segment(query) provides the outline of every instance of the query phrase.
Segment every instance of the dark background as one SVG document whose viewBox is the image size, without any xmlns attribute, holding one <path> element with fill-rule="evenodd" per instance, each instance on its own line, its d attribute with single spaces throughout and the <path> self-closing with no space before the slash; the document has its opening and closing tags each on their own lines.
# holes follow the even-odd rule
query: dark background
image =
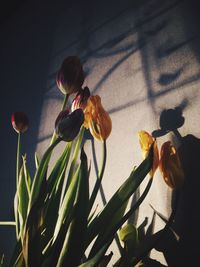
<svg viewBox="0 0 200 267">
<path fill-rule="evenodd" d="M 200 21 L 198 1 L 167 1 L 140 0 L 130 1 L 83 1 L 79 0 L 73 1 L 52 1 L 10 0 L 1 2 L 0 13 L 0 85 L 1 89 L 0 106 L 0 169 L 1 176 L 0 181 L 0 221 L 13 220 L 13 210 L 12 206 L 15 189 L 15 167 L 17 135 L 12 128 L 10 121 L 11 114 L 15 111 L 23 111 L 27 113 L 30 121 L 29 134 L 23 136 L 23 151 L 30 151 L 28 161 L 32 174 L 34 170 L 34 153 L 38 140 L 38 134 L 44 98 L 50 87 L 47 84 L 47 80 L 54 80 L 56 71 L 49 74 L 49 69 L 57 52 L 58 59 L 55 63 L 55 71 L 57 70 L 62 60 L 62 55 L 59 59 L 59 53 L 63 55 L 62 49 L 55 52 L 55 38 L 58 34 L 58 26 L 62 21 L 67 33 L 59 40 L 67 56 L 71 51 L 67 35 L 74 36 L 74 31 L 80 31 L 74 40 L 74 46 L 78 43 L 77 54 L 80 54 L 83 63 L 97 52 L 101 58 L 101 49 L 107 50 L 110 57 L 116 53 L 115 46 L 132 31 L 133 27 L 120 29 L 120 25 L 116 25 L 115 32 L 110 32 L 109 41 L 101 46 L 98 51 L 90 51 L 90 33 L 94 24 L 99 25 L 107 23 L 119 17 L 131 7 L 134 11 L 134 16 L 138 17 L 136 21 L 135 30 L 141 38 L 136 50 L 141 50 L 143 57 L 142 70 L 149 90 L 148 97 L 152 104 L 152 110 L 154 110 L 155 96 L 150 89 L 149 76 L 151 69 L 151 64 L 147 65 L 148 58 L 151 54 L 145 52 L 144 27 L 146 24 L 147 34 L 153 35 L 160 31 L 172 34 L 175 41 L 178 30 L 175 26 L 168 29 L 166 21 L 162 22 L 162 17 L 174 7 L 179 7 L 183 18 L 182 28 L 185 34 L 185 38 L 170 50 L 166 42 L 164 52 L 157 50 L 157 57 L 166 57 L 185 46 L 190 47 L 196 61 L 200 61 Z M 166 73 L 161 73 L 158 80 L 159 86 L 164 86 L 172 91 L 184 85 L 189 86 L 199 81 L 200 73 L 198 68 L 195 74 L 177 84 L 176 82 L 185 67 L 181 65 L 176 71 L 170 71 Z M 11 226 L 7 227 L 0 226 L 0 254 L 5 253 L 6 259 L 10 256 L 13 246 L 13 241 L 15 233 Z M 112 115 L 117 110 L 125 109 L 135 102 L 121 105 L 119 96 L 117 107 L 109 109 Z M 148 21 L 153 19 L 157 22 L 153 32 L 148 27 Z M 71 7 L 78 9 L 77 15 L 70 18 L 68 14 Z M 197 122 L 196 131 L 200 133 L 199 121 Z M 116 38 L 118 30 L 124 32 Z M 191 119 L 191 123 L 195 122 L 193 118 L 186 118 L 187 122 Z M 61 94 L 59 93 L 55 96 L 60 100 Z M 191 188 L 187 194 L 193 194 Z M 125 51 L 131 48 L 124 46 Z M 186 134 L 191 133 L 188 127 Z M 100 14 L 97 10 L 102 6 Z M 153 46 L 153 42 L 149 42 L 149 46 Z M 96 90 L 101 86 L 101 81 Z M 197 115 L 200 109 L 197 107 Z M 158 120 L 159 111 L 156 115 Z M 198 200 L 194 198 L 193 203 Z M 132 54 L 135 48 L 133 43 L 133 49 Z M 199 182 L 194 185 L 199 186 Z M 196 209 L 200 209 L 197 204 Z M 198 215 L 199 210 L 195 210 Z M 131 10 L 128 15 L 131 16 Z M 158 97 L 162 96 L 161 92 Z M 112 74 L 112 70 L 108 75 Z"/>
</svg>

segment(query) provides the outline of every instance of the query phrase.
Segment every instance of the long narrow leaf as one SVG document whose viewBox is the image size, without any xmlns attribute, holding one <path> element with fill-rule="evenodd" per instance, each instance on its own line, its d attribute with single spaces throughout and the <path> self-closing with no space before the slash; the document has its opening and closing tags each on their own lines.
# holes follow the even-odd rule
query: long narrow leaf
<svg viewBox="0 0 200 267">
<path fill-rule="evenodd" d="M 110 246 L 110 242 L 106 244 L 105 244 L 92 259 L 89 260 L 78 266 L 79 267 L 93 267 L 97 266 L 98 262 L 99 263 L 106 252 L 109 246 Z"/>
<path fill-rule="evenodd" d="M 87 223 L 89 203 L 89 175 L 87 162 L 87 158 L 85 153 L 82 148 L 81 155 L 81 161 L 79 177 L 79 184 L 78 188 L 77 195 L 74 217 L 70 227 L 69 234 L 66 238 L 58 261 L 57 267 L 61 267 L 65 266 L 76 267 L 80 263 L 84 253 L 85 249 L 85 236 L 87 228 Z"/>
<path fill-rule="evenodd" d="M 95 251 L 99 249 L 99 247 L 100 247 L 109 240 L 114 238 L 114 236 L 117 231 L 128 219 L 133 213 L 138 208 L 145 198 L 149 191 L 151 187 L 153 179 L 151 177 L 144 191 L 141 196 L 138 200 L 130 209 L 122 218 L 118 217 L 118 218 L 112 226 L 113 227 L 108 230 L 100 232 L 98 237 L 95 242 L 92 248 L 93 251 Z"/>
<path fill-rule="evenodd" d="M 61 226 L 68 217 L 70 217 L 72 212 L 76 195 L 79 176 L 80 168 L 78 168 L 71 181 L 70 186 L 69 186 L 65 195 L 63 201 L 61 208 L 60 207 L 58 218 L 55 229 L 54 236 L 53 240 L 55 241 L 60 230 Z"/>
<path fill-rule="evenodd" d="M 60 138 L 57 138 L 53 144 L 51 144 L 49 148 L 48 148 L 43 156 L 43 157 L 36 172 L 33 182 L 31 190 L 31 194 L 29 204 L 28 210 L 30 210 L 31 207 L 36 200 L 40 190 L 40 187 L 42 183 L 47 172 L 48 165 L 51 155 L 52 151 L 54 148 L 61 140 Z"/>
<path fill-rule="evenodd" d="M 18 192 L 18 209 L 20 225 L 20 235 L 22 238 L 24 226 L 27 216 L 27 212 L 29 200 L 29 193 L 27 189 L 26 178 L 25 179 L 24 165 L 22 165 L 22 167 L 20 171 L 19 179 Z"/>
<path fill-rule="evenodd" d="M 153 146 L 152 146 L 149 153 L 148 157 L 139 165 L 139 167 L 132 172 L 129 177 L 121 186 L 116 192 L 107 204 L 103 210 L 91 223 L 88 228 L 88 244 L 90 244 L 93 239 L 98 233 L 103 231 L 107 226 L 109 218 L 112 218 L 115 214 L 123 205 L 130 197 L 135 191 L 144 179 L 152 167 L 153 161 Z M 92 258 L 93 254 L 91 254 Z"/>
<path fill-rule="evenodd" d="M 57 160 L 55 165 L 51 172 L 50 177 L 49 175 L 47 182 L 48 180 L 48 187 L 47 189 L 49 194 L 51 194 L 54 189 L 55 185 L 56 186 L 59 179 L 63 171 L 63 169 L 66 169 L 67 167 L 71 151 L 72 143 L 73 142 L 68 142 L 70 143 L 67 143 L 65 148 L 59 159 Z"/>
</svg>

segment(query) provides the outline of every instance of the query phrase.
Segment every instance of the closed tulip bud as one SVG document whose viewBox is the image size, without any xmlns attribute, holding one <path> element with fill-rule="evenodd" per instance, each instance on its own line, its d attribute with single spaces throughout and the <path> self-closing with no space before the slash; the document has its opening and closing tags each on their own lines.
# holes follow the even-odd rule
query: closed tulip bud
<svg viewBox="0 0 200 267">
<path fill-rule="evenodd" d="M 77 110 L 75 109 L 81 108 L 83 110 L 85 109 L 87 105 L 87 101 L 90 96 L 90 91 L 88 87 L 84 87 L 86 88 L 80 90 L 77 94 L 73 101 L 72 100 L 72 105 L 71 107 L 72 111 Z"/>
<path fill-rule="evenodd" d="M 84 126 L 89 129 L 95 139 L 103 141 L 107 139 L 111 132 L 112 127 L 112 123 L 111 119 L 109 115 L 104 109 L 101 103 L 101 99 L 100 96 L 96 95 L 97 96 L 90 96 L 87 102 L 87 105 L 84 111 L 85 117 Z"/>
<path fill-rule="evenodd" d="M 57 74 L 56 82 L 58 87 L 63 94 L 68 94 L 75 93 L 79 90 L 80 90 L 84 81 L 84 74 L 82 66 L 79 58 L 75 56 L 68 56 L 63 62 L 60 69 Z"/>
<path fill-rule="evenodd" d="M 24 112 L 16 112 L 12 114 L 11 118 L 11 122 L 14 129 L 17 133 L 25 133 L 23 132 L 27 131 L 29 122 L 28 118 Z"/>
<path fill-rule="evenodd" d="M 160 160 L 159 167 L 162 175 L 167 185 L 173 189 L 174 188 L 180 188 L 182 185 L 184 181 L 184 174 L 179 157 L 177 151 L 170 141 L 169 141 L 167 142 L 166 142 L 162 145 L 160 155 Z"/>
<path fill-rule="evenodd" d="M 142 151 L 143 158 L 145 159 L 148 155 L 151 145 L 153 144 L 154 147 L 153 148 L 154 153 L 153 156 L 153 166 L 151 172 L 150 170 L 150 174 L 153 178 L 153 176 L 158 166 L 159 162 L 159 156 L 157 144 L 154 138 L 147 132 L 142 130 L 138 133 L 139 137 L 139 141 Z"/>
<path fill-rule="evenodd" d="M 77 109 L 71 113 L 70 114 L 68 110 L 64 111 L 61 111 L 56 120 L 55 125 L 56 134 L 63 140 L 69 142 L 73 140 L 78 134 L 80 130 L 80 128 L 84 121 L 84 115 L 82 110 L 81 109 Z"/>
</svg>

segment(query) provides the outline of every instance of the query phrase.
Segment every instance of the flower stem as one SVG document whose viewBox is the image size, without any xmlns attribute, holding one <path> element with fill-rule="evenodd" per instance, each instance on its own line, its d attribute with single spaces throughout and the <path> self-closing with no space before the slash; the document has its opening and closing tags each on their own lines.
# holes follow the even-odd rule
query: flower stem
<svg viewBox="0 0 200 267">
<path fill-rule="evenodd" d="M 17 148 L 16 166 L 16 186 L 18 185 L 19 179 L 20 163 L 21 146 L 21 135 L 19 131 L 18 135 Z"/>
<path fill-rule="evenodd" d="M 89 209 L 89 214 L 91 210 L 95 201 L 97 194 L 100 188 L 101 182 L 104 174 L 106 162 L 107 157 L 107 153 L 106 140 L 104 140 L 103 143 L 103 150 L 102 148 L 103 152 L 102 159 L 101 169 L 99 173 L 94 187 L 90 198 Z"/>
<path fill-rule="evenodd" d="M 18 135 L 17 146 L 16 164 L 16 194 L 14 202 L 15 202 L 14 205 L 14 213 L 16 225 L 16 234 L 17 240 L 19 237 L 19 222 L 18 209 L 19 197 L 18 190 L 19 180 L 20 164 L 21 147 L 21 135 L 19 131 Z"/>
</svg>

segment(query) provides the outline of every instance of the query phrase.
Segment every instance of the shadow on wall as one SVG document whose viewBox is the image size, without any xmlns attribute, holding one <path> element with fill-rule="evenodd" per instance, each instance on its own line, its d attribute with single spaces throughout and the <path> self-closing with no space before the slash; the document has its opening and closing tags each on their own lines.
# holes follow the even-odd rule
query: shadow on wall
<svg viewBox="0 0 200 267">
<path fill-rule="evenodd" d="M 165 60 L 185 46 L 190 46 L 199 60 L 200 57 L 199 29 L 196 25 L 199 19 L 199 15 L 195 5 L 198 1 L 182 1 L 168 0 L 164 3 L 158 0 L 149 0 L 147 1 L 126 1 L 126 7 L 118 8 L 118 12 L 113 13 L 113 6 L 117 6 L 116 1 L 111 1 L 109 8 L 111 14 L 99 24 L 94 27 L 91 18 L 91 8 L 96 9 L 91 0 L 82 5 L 83 1 L 76 1 L 83 6 L 82 13 L 82 30 L 79 37 L 63 49 L 58 51 L 53 55 L 55 57 L 68 52 L 73 46 L 77 47 L 77 55 L 81 55 L 82 62 L 86 63 L 91 58 L 99 59 L 117 55 L 121 55 L 98 81 L 92 92 L 97 94 L 109 77 L 136 52 L 141 53 L 142 63 L 141 70 L 144 76 L 147 90 L 147 97 L 129 100 L 110 109 L 110 113 L 121 111 L 148 99 L 152 105 L 152 111 L 154 111 L 154 101 L 158 98 L 200 79 L 200 74 L 196 73 L 184 79 L 182 75 L 187 67 L 181 63 L 174 71 L 170 67 L 164 72 L 159 72 L 157 84 L 163 90 L 155 91 L 153 83 L 152 65 L 160 60 Z M 3 62 L 2 73 L 6 73 L 2 85 L 5 89 L 5 99 L 3 98 L 1 107 L 4 121 L 10 120 L 10 107 L 15 110 L 23 109 L 30 114 L 34 129 L 31 138 L 25 140 L 25 146 L 29 149 L 29 153 L 33 154 L 37 140 L 38 126 L 42 105 L 46 91 L 55 87 L 55 83 L 46 89 L 46 76 L 50 60 L 54 61 L 50 44 L 54 42 L 54 36 L 52 36 L 56 30 L 58 18 L 55 18 L 55 6 L 63 17 L 69 19 L 56 1 L 51 1 L 54 5 L 41 8 L 39 13 L 29 9 L 25 21 L 21 18 L 24 30 L 21 42 L 18 42 L 19 36 L 14 32 L 9 38 L 10 59 L 5 52 Z M 199 172 L 197 161 L 194 153 L 187 153 L 194 151 L 199 152 L 199 139 L 190 135 L 182 138 L 180 150 L 186 171 L 186 182 L 179 206 L 180 213 L 177 213 L 176 224 L 177 231 L 180 235 L 180 253 L 185 251 L 192 237 L 199 237 L 198 228 L 195 236 L 189 229 L 191 223 L 184 219 L 189 213 L 192 223 L 196 225 L 195 209 L 199 209 L 199 205 L 193 190 L 197 190 L 199 185 L 195 173 Z M 10 157 L 7 151 L 13 151 L 14 144 L 13 135 L 7 135 L 11 128 L 6 122 L 3 131 L 4 139 L 8 141 L 2 148 L 6 152 L 1 161 L 7 163 L 2 164 L 1 172 L 6 174 L 3 183 L 1 194 L 6 199 L 4 209 L 5 211 L 12 202 L 14 192 L 13 177 L 11 170 L 15 168 L 15 157 Z M 185 40 L 176 40 L 176 32 L 172 33 L 174 44 L 169 39 L 157 48 L 155 44 L 159 34 L 171 31 L 170 24 L 170 12 L 183 3 L 182 12 L 184 19 L 183 31 L 185 31 Z M 122 28 L 120 33 L 112 32 L 105 41 L 93 48 L 93 34 L 105 29 L 113 21 L 118 26 L 129 15 L 131 23 L 127 29 Z M 1 236 L 5 236 L 0 248 L 0 253 L 10 250 L 10 240 L 1 228 Z M 13 59 L 18 69 L 10 80 L 11 70 L 9 66 L 13 66 Z M 123 44 L 126 38 L 135 35 L 139 36 L 127 44 Z M 3 216 L 11 217 L 11 212 L 4 211 Z M 47 79 L 55 79 L 55 73 L 51 73 Z M 105 203 L 104 189 L 100 189 L 104 203 Z M 45 24 L 42 9 L 47 12 Z M 37 21 L 36 26 L 32 25 L 29 15 L 33 21 Z M 164 252 L 166 256 L 171 253 L 167 248 Z M 91 69 L 87 68 L 86 75 L 90 75 Z M 63 36 L 62 43 L 67 43 L 66 37 Z M 102 1 L 102 5 L 108 5 L 108 1 Z M 18 88 L 17 91 L 10 91 L 10 88 Z M 6 196 L 8 191 L 12 191 L 12 195 Z M 180 113 L 181 106 L 174 112 Z M 137 17 L 132 24 L 133 16 Z M 23 82 L 17 79 L 22 76 Z M 172 118 L 169 111 L 167 117 Z M 179 118 L 181 126 L 183 118 Z M 56 94 L 55 98 L 61 99 Z M 26 24 L 26 20 L 31 24 Z M 153 60 L 151 56 L 153 50 Z M 10 102 L 7 106 L 8 98 Z M 47 136 L 42 139 L 50 138 Z"/>
<path fill-rule="evenodd" d="M 200 209 L 199 195 L 200 181 L 199 175 L 200 171 L 199 157 L 198 156 L 200 152 L 200 139 L 191 134 L 182 137 L 177 129 L 181 127 L 184 123 L 184 118 L 181 111 L 186 107 L 187 103 L 185 101 L 174 109 L 163 110 L 160 117 L 160 129 L 153 132 L 152 134 L 156 137 L 161 136 L 171 131 L 178 140 L 180 145 L 178 151 L 185 174 L 185 182 L 183 187 L 178 191 L 174 191 L 172 202 L 172 210 L 174 203 L 174 199 L 178 197 L 178 205 L 176 208 L 174 220 L 171 229 L 169 229 L 165 236 L 160 241 L 156 248 L 163 253 L 168 264 L 168 266 L 178 266 L 182 267 L 187 266 L 195 266 L 199 260 L 199 248 L 198 244 L 200 237 L 200 231 L 199 227 L 200 223 L 200 217 L 199 213 Z"/>
<path fill-rule="evenodd" d="M 189 45 L 191 49 L 194 53 L 196 57 L 196 58 L 200 63 L 200 50 L 199 46 L 200 42 L 200 28 L 199 30 L 200 20 L 199 13 L 200 7 L 200 3 L 198 0 L 194 0 L 188 1 L 190 0 L 185 0 L 183 1 L 185 4 L 181 10 L 182 11 L 182 15 L 185 19 L 183 20 L 185 32 L 188 36 L 193 35 L 197 36 L 196 37 L 196 39 L 192 42 L 189 43 Z"/>
</svg>

